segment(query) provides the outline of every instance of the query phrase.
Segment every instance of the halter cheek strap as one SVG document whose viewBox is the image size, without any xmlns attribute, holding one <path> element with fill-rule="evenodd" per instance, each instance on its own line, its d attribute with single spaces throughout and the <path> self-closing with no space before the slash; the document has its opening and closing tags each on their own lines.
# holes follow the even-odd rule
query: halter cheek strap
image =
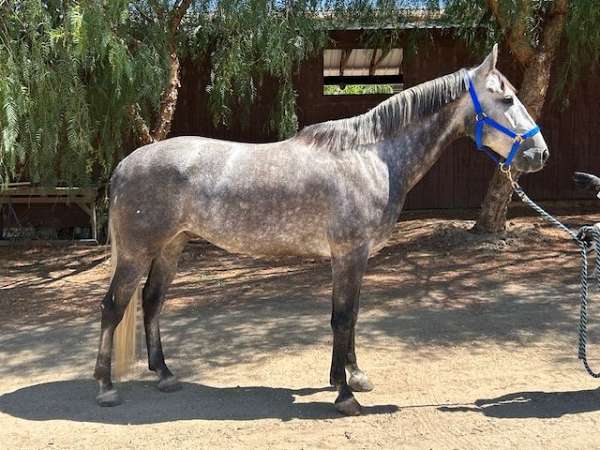
<svg viewBox="0 0 600 450">
<path fill-rule="evenodd" d="M 534 136 L 540 132 L 540 127 L 536 125 L 531 129 L 523 134 L 519 134 L 496 121 L 486 115 L 480 103 L 473 83 L 470 77 L 468 77 L 468 85 L 469 91 L 475 111 L 475 141 L 478 150 L 483 151 L 503 169 L 508 169 L 512 163 L 522 144 L 526 140 Z M 502 162 L 496 154 L 489 151 L 483 144 L 483 130 L 485 125 L 489 125 L 514 140 L 508 155 Z"/>
</svg>

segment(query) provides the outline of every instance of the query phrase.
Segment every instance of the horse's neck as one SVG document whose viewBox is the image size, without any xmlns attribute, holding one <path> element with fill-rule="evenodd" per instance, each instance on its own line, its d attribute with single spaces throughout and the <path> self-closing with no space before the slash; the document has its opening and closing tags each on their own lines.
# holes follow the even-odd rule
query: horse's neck
<svg viewBox="0 0 600 450">
<path fill-rule="evenodd" d="M 405 193 L 411 190 L 431 168 L 451 142 L 465 135 L 465 118 L 464 97 L 447 105 L 431 116 L 407 127 L 404 133 L 394 139 L 384 147 L 391 153 L 388 157 L 392 174 L 397 178 L 396 182 L 402 186 Z"/>
</svg>

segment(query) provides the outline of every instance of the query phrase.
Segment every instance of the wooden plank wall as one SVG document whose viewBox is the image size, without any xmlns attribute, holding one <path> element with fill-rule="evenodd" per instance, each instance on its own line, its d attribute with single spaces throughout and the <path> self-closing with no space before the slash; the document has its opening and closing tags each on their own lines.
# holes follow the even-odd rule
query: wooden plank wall
<svg viewBox="0 0 600 450">
<path fill-rule="evenodd" d="M 586 73 L 579 82 L 566 105 L 558 102 L 546 105 L 540 124 L 551 152 L 551 158 L 545 170 L 522 178 L 522 183 L 531 196 L 539 200 L 566 200 L 590 197 L 575 191 L 571 180 L 573 171 L 580 170 L 600 173 L 600 73 Z M 411 192 L 407 200 L 407 209 L 470 208 L 480 205 L 494 167 L 486 156 L 478 153 L 470 139 L 461 139 L 450 147 L 427 175 Z M 206 84 L 208 77 L 205 63 L 184 63 L 183 80 L 172 135 L 193 134 L 250 142 L 264 142 L 274 140 L 275 136 L 267 128 L 269 113 L 274 105 L 275 81 L 267 79 L 263 81 L 256 106 L 249 113 L 249 126 L 243 127 L 235 113 L 231 128 L 213 125 L 206 107 Z M 322 91 L 322 57 L 319 55 L 303 64 L 296 76 L 299 116 L 302 125 L 351 116 L 365 112 L 386 98 L 382 95 L 358 96 L 323 96 Z M 419 40 L 417 55 L 406 58 L 403 68 L 406 88 L 464 67 L 474 65 L 480 61 L 471 55 L 462 43 L 453 38 L 448 31 L 438 30 L 430 37 Z M 341 48 L 360 48 L 359 32 L 345 31 L 332 34 L 332 45 Z M 519 86 L 521 74 L 506 51 L 502 51 L 499 67 L 515 85 Z M 565 61 L 564 54 L 558 58 L 556 67 L 560 67 Z"/>
</svg>

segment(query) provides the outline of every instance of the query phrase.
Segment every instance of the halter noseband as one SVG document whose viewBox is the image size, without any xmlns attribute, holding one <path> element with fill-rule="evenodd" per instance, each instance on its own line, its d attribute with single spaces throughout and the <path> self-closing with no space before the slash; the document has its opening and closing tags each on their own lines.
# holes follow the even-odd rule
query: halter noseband
<svg viewBox="0 0 600 450">
<path fill-rule="evenodd" d="M 519 134 L 512 130 L 504 126 L 490 117 L 486 115 L 480 103 L 473 83 L 470 76 L 467 75 L 469 91 L 475 111 L 475 117 L 476 121 L 475 130 L 475 141 L 478 150 L 486 152 L 490 158 L 494 160 L 503 170 L 508 170 L 514 158 L 518 152 L 523 142 L 540 132 L 540 128 L 536 125 L 531 129 L 523 134 Z M 513 139 L 513 144 L 507 157 L 501 162 L 499 158 L 484 147 L 482 142 L 483 136 L 483 129 L 485 125 L 490 126 Z"/>
</svg>

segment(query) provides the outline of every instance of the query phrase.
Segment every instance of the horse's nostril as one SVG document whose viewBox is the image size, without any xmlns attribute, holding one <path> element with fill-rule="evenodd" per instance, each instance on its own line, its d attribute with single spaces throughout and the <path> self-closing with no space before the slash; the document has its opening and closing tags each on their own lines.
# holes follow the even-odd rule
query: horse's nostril
<svg viewBox="0 0 600 450">
<path fill-rule="evenodd" d="M 542 154 L 542 158 L 545 163 L 547 161 L 549 157 L 549 153 L 548 149 L 544 149 Z"/>
</svg>

